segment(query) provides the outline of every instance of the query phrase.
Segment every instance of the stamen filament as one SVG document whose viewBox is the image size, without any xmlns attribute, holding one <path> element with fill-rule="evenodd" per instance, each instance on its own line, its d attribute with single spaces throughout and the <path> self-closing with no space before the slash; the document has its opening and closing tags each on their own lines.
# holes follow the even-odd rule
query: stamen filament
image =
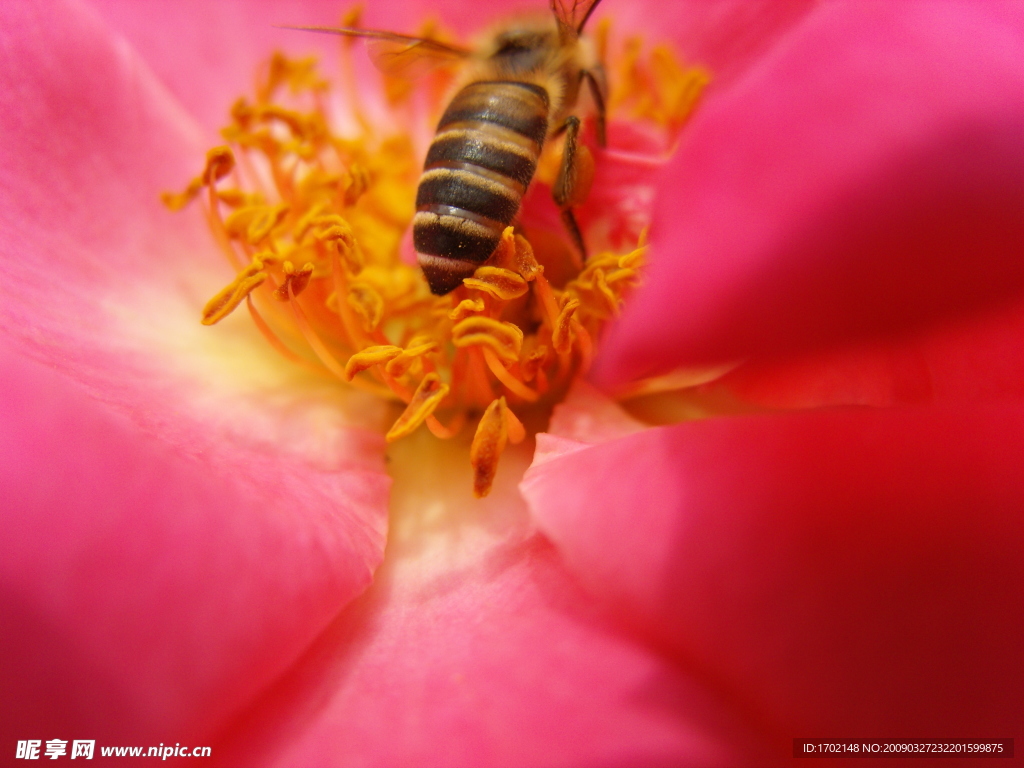
<svg viewBox="0 0 1024 768">
<path fill-rule="evenodd" d="M 526 436 L 526 431 L 525 427 L 522 423 L 515 415 L 510 408 L 505 408 L 504 411 L 505 424 L 508 436 L 508 440 L 513 444 L 517 444 L 523 441 Z"/>
<path fill-rule="evenodd" d="M 541 271 L 537 275 L 534 281 L 535 289 L 543 307 L 548 323 L 552 330 L 556 327 L 559 314 L 557 303 L 550 285 Z"/>
<path fill-rule="evenodd" d="M 494 352 L 488 347 L 481 347 L 484 358 L 489 368 L 500 381 L 512 392 L 528 402 L 536 402 L 541 395 L 516 378 L 507 370 Z"/>
<path fill-rule="evenodd" d="M 348 284 L 337 253 L 332 251 L 330 259 L 331 269 L 335 290 L 338 314 L 341 319 L 349 345 L 352 349 L 357 350 L 370 345 L 370 340 L 363 334 L 360 324 L 347 300 L 348 292 Z"/>
<path fill-rule="evenodd" d="M 321 374 L 322 369 L 299 355 L 286 346 L 266 322 L 254 305 L 251 296 L 247 296 L 246 299 L 248 311 L 259 331 L 276 350 L 290 361 Z"/>
<path fill-rule="evenodd" d="M 235 249 L 228 235 L 222 218 L 220 214 L 219 205 L 215 185 L 211 183 L 208 187 L 208 201 L 204 209 L 208 223 L 221 250 L 227 257 L 229 262 L 234 269 L 241 270 L 244 266 Z"/>
<path fill-rule="evenodd" d="M 593 357 L 593 343 L 590 334 L 582 324 L 573 317 L 572 324 L 580 352 L 580 371 L 581 375 L 585 375 L 590 369 Z"/>
<path fill-rule="evenodd" d="M 444 440 L 450 439 L 456 436 L 461 430 L 465 423 L 466 419 L 465 413 L 460 411 L 456 414 L 451 423 L 447 428 L 433 415 L 428 416 L 425 421 L 428 428 L 434 436 Z"/>
<path fill-rule="evenodd" d="M 288 285 L 289 303 L 295 316 L 296 324 L 306 341 L 324 366 L 329 371 L 341 381 L 346 381 L 344 369 L 330 352 L 310 325 L 303 311 L 296 301 L 290 285 Z"/>
<path fill-rule="evenodd" d="M 467 363 L 467 377 L 477 404 L 481 406 L 494 400 L 495 396 L 485 371 L 486 363 L 483 358 L 480 348 L 470 347 L 465 350 L 468 354 Z"/>
</svg>

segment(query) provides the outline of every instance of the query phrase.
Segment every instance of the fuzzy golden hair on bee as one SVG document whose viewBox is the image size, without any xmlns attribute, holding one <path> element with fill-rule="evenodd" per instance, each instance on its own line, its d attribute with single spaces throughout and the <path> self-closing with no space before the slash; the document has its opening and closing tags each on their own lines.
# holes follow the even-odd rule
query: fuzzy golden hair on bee
<svg viewBox="0 0 1024 768">
<path fill-rule="evenodd" d="M 476 47 L 462 47 L 437 40 L 384 31 L 353 28 L 291 27 L 368 40 L 375 64 L 391 73 L 425 60 L 461 66 L 462 72 L 427 153 L 417 193 L 412 239 L 431 292 L 443 296 L 458 287 L 494 254 L 505 228 L 514 224 L 544 148 L 551 138 L 565 134 L 565 150 L 553 193 L 571 242 L 585 260 L 586 247 L 572 209 L 585 198 L 593 168 L 589 153 L 578 141 L 581 122 L 576 113 L 582 91 L 588 91 L 596 116 L 597 141 L 604 143 L 605 86 L 602 68 L 582 30 L 601 0 L 551 0 L 549 14 L 513 18 L 489 30 Z"/>
</svg>

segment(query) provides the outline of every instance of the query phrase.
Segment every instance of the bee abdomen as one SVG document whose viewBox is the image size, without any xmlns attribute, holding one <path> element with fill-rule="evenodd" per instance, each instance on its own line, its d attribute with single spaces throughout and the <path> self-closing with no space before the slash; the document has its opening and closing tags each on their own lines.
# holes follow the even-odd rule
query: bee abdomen
<svg viewBox="0 0 1024 768">
<path fill-rule="evenodd" d="M 414 243 L 432 292 L 441 296 L 455 288 L 494 252 L 504 228 L 514 220 L 523 195 L 533 176 L 547 130 L 548 98 L 543 88 L 529 83 L 493 81 L 472 83 L 456 95 L 439 123 L 438 132 L 429 150 L 417 196 L 417 213 L 414 222 Z"/>
<path fill-rule="evenodd" d="M 549 102 L 547 93 L 542 87 L 529 83 L 514 81 L 484 81 L 470 84 L 461 90 L 454 98 L 439 122 L 438 131 L 454 123 L 477 121 L 503 127 L 532 140 L 538 144 L 543 144 L 547 131 L 547 121 Z"/>
</svg>

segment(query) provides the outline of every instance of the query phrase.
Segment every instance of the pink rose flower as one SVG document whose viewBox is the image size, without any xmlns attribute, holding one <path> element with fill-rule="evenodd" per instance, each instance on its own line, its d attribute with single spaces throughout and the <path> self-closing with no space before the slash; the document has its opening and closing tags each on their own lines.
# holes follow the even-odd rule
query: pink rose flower
<svg viewBox="0 0 1024 768">
<path fill-rule="evenodd" d="M 156 196 L 191 176 L 224 112 L 274 45 L 305 46 L 270 23 L 323 23 L 339 10 L 329 4 L 68 2 L 0 7 L 0 118 L 5 146 L 0 171 L 0 409 L 2 647 L 0 717 L 4 751 L 21 739 L 96 739 L 99 744 L 212 744 L 215 764 L 344 765 L 782 764 L 797 738 L 1015 738 L 1024 712 L 1024 518 L 1024 403 L 1024 13 L 1017 3 L 742 3 L 602 8 L 626 28 L 665 38 L 716 73 L 715 84 L 658 182 L 647 279 L 601 346 L 594 380 L 607 392 L 679 368 L 745 362 L 723 377 L 655 403 L 666 422 L 669 408 L 719 415 L 655 428 L 588 385 L 578 386 L 531 451 L 509 451 L 491 497 L 472 500 L 463 449 L 414 434 L 385 453 L 377 403 L 285 366 L 241 316 L 210 330 L 198 325 L 198 309 L 229 278 L 200 219 L 166 212 Z M 427 1 L 367 9 L 366 25 L 412 30 L 432 8 L 467 33 L 491 18 L 492 8 Z"/>
</svg>

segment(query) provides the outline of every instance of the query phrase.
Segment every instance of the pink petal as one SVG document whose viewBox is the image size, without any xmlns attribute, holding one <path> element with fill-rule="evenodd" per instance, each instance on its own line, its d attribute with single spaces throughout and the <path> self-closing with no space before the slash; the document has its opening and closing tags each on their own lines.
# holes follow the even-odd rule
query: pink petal
<svg viewBox="0 0 1024 768">
<path fill-rule="evenodd" d="M 425 443 L 410 449 L 418 458 L 415 468 L 403 471 L 404 458 L 397 456 L 393 533 L 388 558 L 372 588 L 343 615 L 296 668 L 215 748 L 230 765 L 428 765 L 433 766 L 734 765 L 748 733 L 723 713 L 722 703 L 690 676 L 680 674 L 655 653 L 638 646 L 612 628 L 567 575 L 547 541 L 531 532 L 525 508 L 513 485 L 529 456 L 524 450 L 504 456 L 496 488 L 485 501 L 473 503 L 459 449 L 424 453 Z"/>
<path fill-rule="evenodd" d="M 907 2 L 896 5 L 853 2 L 822 5 L 740 82 L 701 109 L 662 185 L 655 216 L 652 263 L 647 280 L 608 339 L 598 374 L 610 384 L 680 366 L 821 346 L 843 339 L 882 335 L 1002 301 L 1019 292 L 1024 276 L 1024 143 L 1024 73 L 1021 34 L 996 14 L 997 4 Z"/>
<path fill-rule="evenodd" d="M 285 669 L 348 600 L 368 585 L 383 546 L 383 515 L 388 483 L 377 460 L 367 460 L 328 472 L 249 452 L 206 451 L 190 456 L 170 446 L 82 391 L 81 387 L 41 365 L 3 351 L 0 386 L 4 414 L 0 424 L 0 484 L 4 489 L 4 512 L 0 524 L 5 553 L 0 566 L 4 607 L 3 720 L 6 737 L 58 736 L 71 730 L 111 741 L 206 737 L 219 722 Z M 379 455 L 381 439 L 366 435 L 361 455 Z"/>
<path fill-rule="evenodd" d="M 251 92 L 258 66 L 276 49 L 291 50 L 301 53 L 317 48 L 315 44 L 301 45 L 305 38 L 315 36 L 274 28 L 279 24 L 306 25 L 338 23 L 341 5 L 313 0 L 292 2 L 277 0 L 248 0 L 241 2 L 190 0 L 154 0 L 141 3 L 130 0 L 90 0 L 92 4 L 113 31 L 124 37 L 188 112 L 211 132 L 226 123 L 231 104 L 239 97 Z M 327 66 L 336 66 L 336 58 L 328 55 Z M 333 50 L 333 46 L 322 45 L 322 51 Z"/>
<path fill-rule="evenodd" d="M 549 536 L 580 583 L 644 639 L 671 649 L 683 669 L 700 670 L 777 740 L 772 760 L 789 753 L 792 738 L 868 734 L 915 738 L 923 734 L 1014 734 L 1024 725 L 1024 662 L 1019 651 L 1024 638 L 1024 566 L 1019 555 L 1024 539 L 1024 489 L 1019 466 L 1024 444 L 1024 410 L 1015 405 L 966 411 L 947 408 L 821 411 L 812 413 L 716 419 L 651 430 L 567 454 L 530 469 L 521 487 L 539 527 Z"/>
<path fill-rule="evenodd" d="M 713 75 L 709 94 L 728 88 L 751 67 L 756 67 L 774 46 L 783 42 L 786 36 L 817 4 L 812 0 L 718 0 L 711 2 L 700 0 L 679 0 L 669 3 L 609 2 L 602 3 L 602 9 L 614 22 L 613 29 L 644 33 L 650 43 L 660 43 L 667 39 L 687 61 L 697 63 L 709 69 Z"/>
<path fill-rule="evenodd" d="M 552 435 L 586 444 L 601 443 L 643 430 L 645 425 L 627 414 L 617 403 L 583 380 L 576 380 L 564 400 L 555 407 L 545 434 L 538 435 L 538 439 Z"/>
<path fill-rule="evenodd" d="M 251 91 L 257 69 L 276 48 L 296 57 L 316 52 L 323 57 L 323 73 L 338 82 L 337 40 L 331 37 L 280 29 L 274 25 L 339 25 L 343 14 L 354 5 L 320 0 L 159 0 L 141 3 L 130 0 L 90 0 L 107 23 L 133 46 L 175 97 L 209 130 L 224 124 L 231 104 L 240 96 Z M 458 31 L 471 32 L 493 19 L 500 8 L 459 0 L 410 0 L 406 2 L 378 2 L 366 4 L 361 25 L 415 34 L 425 20 L 432 17 L 450 20 Z M 357 47 L 357 55 L 366 55 Z"/>
<path fill-rule="evenodd" d="M 1 433 L 4 502 L 0 575 L 4 598 L 4 722 L 24 737 L 59 726 L 103 736 L 155 741 L 207 734 L 288 666 L 344 605 L 367 586 L 383 552 L 388 486 L 379 436 L 344 426 L 345 404 L 324 381 L 293 374 L 244 323 L 201 330 L 198 313 L 206 298 L 230 279 L 195 212 L 175 216 L 161 209 L 158 194 L 181 186 L 199 170 L 198 132 L 138 60 L 115 41 L 90 10 L 71 2 L 0 7 L 0 131 L 11 148 L 0 165 L 0 255 Z"/>
<path fill-rule="evenodd" d="M 201 0 L 90 0 L 108 24 L 126 38 L 180 102 L 208 129 L 221 125 L 233 100 L 250 89 L 254 71 L 272 49 L 279 48 L 295 56 L 318 50 L 324 56 L 326 74 L 335 74 L 337 44 L 330 38 L 277 29 L 273 25 L 336 25 L 349 6 L 323 0 L 218 0 L 215 4 Z M 750 66 L 813 5 L 812 0 L 729 0 L 711 4 L 700 2 L 649 3 L 606 0 L 596 15 L 614 19 L 616 33 L 644 33 L 651 42 L 671 41 L 687 58 L 710 66 L 716 74 L 716 88 L 728 83 Z M 470 0 L 408 0 L 367 3 L 361 25 L 414 34 L 427 19 L 438 19 L 468 40 L 494 22 L 530 8 L 529 4 L 506 2 L 481 3 Z M 535 2 L 532 9 L 543 13 L 545 3 Z M 652 8 L 657 8 L 657 25 L 653 24 Z"/>
<path fill-rule="evenodd" d="M 710 390 L 723 389 L 745 402 L 773 408 L 805 408 L 849 404 L 882 406 L 931 402 L 970 402 L 1024 399 L 1024 306 L 1018 305 L 929 330 L 912 338 L 857 345 L 796 359 L 746 364 L 706 388 Z"/>
</svg>

